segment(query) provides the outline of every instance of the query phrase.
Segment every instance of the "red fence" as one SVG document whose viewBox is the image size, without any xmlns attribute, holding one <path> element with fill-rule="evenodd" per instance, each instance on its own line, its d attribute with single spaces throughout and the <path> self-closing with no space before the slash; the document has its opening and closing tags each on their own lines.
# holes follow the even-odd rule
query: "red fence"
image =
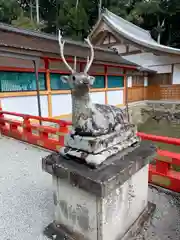
<svg viewBox="0 0 180 240">
<path fill-rule="evenodd" d="M 58 152 L 61 147 L 64 146 L 64 137 L 69 131 L 69 127 L 71 127 L 71 122 L 66 121 L 40 117 L 22 114 L 13 113 L 13 112 L 0 111 L 0 130 L 2 134 L 36 145 L 43 147 L 50 150 Z M 149 171 L 149 182 L 169 189 L 180 193 L 180 173 L 172 168 L 172 165 L 180 166 L 180 154 L 163 150 L 157 149 L 157 155 L 155 159 L 155 164 L 150 164 Z M 136 134 L 143 140 L 149 140 L 154 142 L 158 142 L 180 146 L 180 139 L 152 135 L 139 132 Z M 38 123 L 31 123 L 32 120 L 40 121 L 46 123 L 51 124 L 55 126 L 45 126 Z M 19 120 L 13 119 L 13 117 L 17 117 L 21 119 Z"/>
<path fill-rule="evenodd" d="M 155 160 L 155 164 L 150 164 L 149 171 L 149 182 L 153 184 L 158 185 L 176 192 L 180 192 L 180 172 L 177 171 L 172 168 L 172 165 L 180 166 L 180 155 L 179 153 L 171 152 L 164 150 L 158 149 L 157 152 L 156 158 L 153 160 Z M 138 131 L 138 136 L 143 140 L 150 140 L 154 142 L 158 142 L 180 146 L 180 139 L 167 137 L 152 135 L 139 132 Z"/>
<path fill-rule="evenodd" d="M 34 116 L 22 114 L 17 114 L 17 113 L 1 111 L 0 114 L 0 130 L 2 134 L 36 145 L 43 147 L 50 150 L 57 151 L 63 146 L 64 146 L 64 137 L 69 131 L 69 127 L 71 126 L 71 122 L 65 122 L 67 121 L 53 119 Z M 51 124 L 55 126 L 46 126 L 31 122 L 32 120 L 36 120 L 38 122 L 49 123 L 46 125 L 50 125 Z M 16 120 L 11 118 L 16 117 L 20 118 L 20 120 Z"/>
</svg>

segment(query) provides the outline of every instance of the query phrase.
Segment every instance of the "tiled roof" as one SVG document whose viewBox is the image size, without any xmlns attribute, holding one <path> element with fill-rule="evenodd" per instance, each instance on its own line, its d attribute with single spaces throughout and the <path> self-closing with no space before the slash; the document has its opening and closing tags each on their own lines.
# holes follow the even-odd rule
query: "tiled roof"
<svg viewBox="0 0 180 240">
<path fill-rule="evenodd" d="M 48 34 L 35 31 L 26 30 L 18 28 L 0 22 L 0 47 L 4 47 L 8 48 L 9 47 L 16 48 L 24 50 L 40 52 L 44 54 L 44 55 L 55 54 L 59 55 L 59 46 L 57 36 L 55 35 Z M 98 61 L 114 63 L 126 65 L 136 66 L 136 64 L 122 58 L 116 53 L 111 49 L 106 49 L 98 47 L 94 47 L 95 49 L 95 60 Z M 67 39 L 65 49 L 65 55 L 70 56 L 75 56 L 82 58 L 86 58 L 89 51 L 89 47 L 83 42 L 79 42 Z"/>
<path fill-rule="evenodd" d="M 118 34 L 131 42 L 133 42 L 146 48 L 153 50 L 167 53 L 180 55 L 180 49 L 174 48 L 159 44 L 152 38 L 149 32 L 133 24 L 134 23 L 129 22 L 122 18 L 114 14 L 106 9 L 101 15 L 101 19 L 104 20 L 107 25 L 111 28 Z"/>
</svg>

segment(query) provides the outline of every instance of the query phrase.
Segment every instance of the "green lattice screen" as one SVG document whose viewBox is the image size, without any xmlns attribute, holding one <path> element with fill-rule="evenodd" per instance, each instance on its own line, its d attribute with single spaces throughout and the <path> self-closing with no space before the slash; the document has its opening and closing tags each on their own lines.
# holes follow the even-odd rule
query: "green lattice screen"
<svg viewBox="0 0 180 240">
<path fill-rule="evenodd" d="M 0 88 L 1 92 L 7 92 L 26 91 L 35 91 L 36 89 L 36 80 L 35 73 L 33 73 L 27 72 L 29 73 L 23 72 L 8 72 L 2 71 L 4 72 L 0 72 Z M 39 73 L 39 80 L 40 90 L 46 90 L 46 86 L 45 75 L 44 73 Z"/>
<path fill-rule="evenodd" d="M 94 84 L 93 84 L 92 88 L 105 88 L 105 80 L 104 76 L 94 76 L 95 78 Z"/>
<path fill-rule="evenodd" d="M 122 76 L 108 76 L 108 88 L 125 87 L 124 86 L 124 77 Z"/>
<path fill-rule="evenodd" d="M 63 74 L 53 73 L 50 74 L 51 84 L 51 89 L 54 90 L 68 90 L 70 89 L 68 83 L 64 83 L 61 79 L 61 76 L 63 76 Z"/>
<path fill-rule="evenodd" d="M 61 76 L 63 76 L 63 74 L 53 73 L 50 74 L 51 84 L 51 89 L 54 90 L 68 90 L 70 89 L 68 84 L 67 83 L 63 83 L 61 79 Z M 105 81 L 104 76 L 95 76 L 95 80 L 93 85 L 92 88 L 105 88 Z"/>
</svg>

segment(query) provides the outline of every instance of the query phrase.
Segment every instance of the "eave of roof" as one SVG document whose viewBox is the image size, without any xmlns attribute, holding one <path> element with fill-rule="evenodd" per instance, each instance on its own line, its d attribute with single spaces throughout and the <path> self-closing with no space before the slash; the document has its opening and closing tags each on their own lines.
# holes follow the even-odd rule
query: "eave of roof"
<svg viewBox="0 0 180 240">
<path fill-rule="evenodd" d="M 0 29 L 8 32 L 12 32 L 28 36 L 33 37 L 39 38 L 47 40 L 58 41 L 58 37 L 55 35 L 45 33 L 36 31 L 23 29 L 19 28 L 0 22 Z M 79 46 L 85 48 L 89 48 L 89 47 L 85 42 L 70 40 L 72 39 L 65 39 L 66 43 L 69 44 L 76 46 Z M 114 53 L 114 51 L 110 49 L 106 49 L 99 47 L 94 46 L 95 50 L 99 50 L 105 52 Z"/>
<path fill-rule="evenodd" d="M 0 48 L 4 47 L 6 48 L 11 47 L 11 48 L 23 50 L 28 51 L 33 51 L 37 53 L 41 53 L 49 55 L 54 54 L 59 54 L 58 47 L 58 37 L 54 35 L 49 34 L 36 31 L 27 30 L 11 26 L 11 25 L 0 23 L 0 30 L 7 33 L 11 33 L 24 36 L 27 37 L 33 37 L 45 41 L 50 41 L 54 43 L 52 44 L 57 44 L 57 48 L 55 48 L 51 49 L 51 48 L 42 49 L 41 46 L 38 49 L 37 44 L 34 48 L 32 44 L 27 44 L 23 45 L 18 42 L 14 42 L 13 39 L 7 44 L 5 40 L 0 39 Z M 97 55 L 97 57 L 96 61 L 101 61 L 113 63 L 135 67 L 139 65 L 136 64 L 131 62 L 130 61 L 118 56 L 118 55 L 115 51 L 111 49 L 107 49 L 99 47 L 94 47 L 95 51 L 95 59 Z M 89 47 L 86 43 L 82 42 L 75 41 L 68 39 L 64 39 L 66 40 L 66 44 L 72 47 L 73 48 L 74 47 L 80 50 L 82 47 L 82 53 L 86 52 L 83 50 L 89 51 Z M 83 58 L 83 56 L 76 56 L 78 57 Z M 69 49 L 65 48 L 65 51 Z M 102 58 L 100 58 L 100 57 L 102 53 Z M 67 55 L 72 56 L 72 55 L 67 54 Z M 58 50 L 54 51 L 56 49 Z M 73 51 L 70 52 L 73 53 Z"/>
<path fill-rule="evenodd" d="M 180 49 L 174 48 L 159 44 L 153 39 L 152 38 L 149 32 L 133 24 L 114 14 L 106 9 L 105 9 L 101 15 L 101 17 L 97 23 L 94 27 L 94 28 L 90 35 L 92 37 L 94 31 L 95 31 L 102 20 L 121 37 L 123 37 L 131 42 L 133 42 L 138 45 L 140 45 L 145 48 L 150 49 L 154 51 L 157 51 L 165 53 L 172 54 L 180 55 Z M 132 31 L 128 31 L 129 29 L 134 30 Z M 132 34 L 135 33 L 137 34 Z"/>
<path fill-rule="evenodd" d="M 53 41 L 58 44 L 58 37 L 54 35 L 49 34 L 36 31 L 27 30 L 11 26 L 11 25 L 0 23 L 0 30 L 7 32 L 11 32 L 17 34 L 26 36 L 33 37 L 46 40 Z M 151 72 L 151 70 L 147 68 L 148 69 L 144 69 L 139 65 L 124 58 L 119 55 L 118 54 L 118 53 L 111 49 L 103 48 L 94 46 L 95 52 L 95 53 L 106 54 L 107 54 L 108 58 L 109 59 L 104 62 L 114 63 L 124 65 L 131 66 L 140 70 L 140 69 L 144 71 Z M 30 51 L 34 51 L 33 55 L 37 55 L 38 56 L 42 53 L 51 53 L 51 49 L 47 49 L 47 51 L 42 51 L 41 49 L 29 47 L 27 46 L 22 46 L 15 43 L 9 44 L 7 44 L 0 39 L 0 48 L 4 47 L 6 48 L 10 47 L 15 49 L 26 50 L 30 55 Z M 86 43 L 82 42 L 74 41 L 69 39 L 65 39 L 67 44 L 71 45 L 71 46 L 83 48 L 89 50 L 89 46 Z M 97 59 L 97 62 L 105 60 L 103 59 Z"/>
</svg>

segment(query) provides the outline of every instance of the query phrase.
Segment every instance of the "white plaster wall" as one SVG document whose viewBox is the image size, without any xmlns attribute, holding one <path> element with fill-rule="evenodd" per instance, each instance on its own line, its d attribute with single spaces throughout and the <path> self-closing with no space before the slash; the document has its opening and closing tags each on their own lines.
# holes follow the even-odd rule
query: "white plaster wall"
<svg viewBox="0 0 180 240">
<path fill-rule="evenodd" d="M 123 91 L 124 93 L 123 88 L 122 90 L 110 91 L 107 92 L 108 104 L 110 105 L 114 105 L 123 104 Z"/>
<path fill-rule="evenodd" d="M 172 79 L 173 84 L 180 84 L 180 64 L 176 64 L 174 65 L 173 74 L 173 81 Z"/>
<path fill-rule="evenodd" d="M 115 45 L 111 48 L 117 48 L 115 49 L 119 52 L 117 53 L 125 53 L 126 51 L 126 45 L 122 44 L 117 44 L 119 45 Z"/>
<path fill-rule="evenodd" d="M 180 63 L 180 57 L 162 56 L 157 56 L 152 53 L 140 53 L 138 54 L 130 55 L 122 57 L 128 60 L 136 63 L 137 64 L 152 68 L 152 70 L 154 70 L 158 72 L 159 73 L 170 73 L 171 71 L 171 64 L 176 63 Z"/>
<path fill-rule="evenodd" d="M 92 92 L 90 93 L 91 99 L 91 101 L 94 103 L 105 104 L 105 92 Z"/>
<path fill-rule="evenodd" d="M 59 116 L 64 114 L 68 114 L 72 112 L 72 107 L 71 94 L 55 94 L 57 95 L 52 95 L 52 115 L 55 116 Z"/>
<path fill-rule="evenodd" d="M 57 95 L 52 95 L 52 115 L 54 116 L 58 116 L 66 114 L 70 114 L 72 111 L 72 107 L 71 94 L 55 94 Z M 105 104 L 105 93 L 103 92 L 92 92 L 91 94 L 90 92 L 92 102 L 96 103 Z"/>
<path fill-rule="evenodd" d="M 150 69 L 155 71 L 160 74 L 163 73 L 171 73 L 172 71 L 172 65 L 166 65 L 162 66 L 156 66 L 150 67 Z"/>
<path fill-rule="evenodd" d="M 148 85 L 148 77 L 146 75 L 144 78 L 144 87 L 147 87 Z"/>
<path fill-rule="evenodd" d="M 140 50 L 138 48 L 132 45 L 129 45 L 129 51 L 133 51 Z"/>
<path fill-rule="evenodd" d="M 121 239 L 121 238 L 143 211 L 147 205 L 148 199 L 148 165 L 147 165 L 134 175 L 120 187 L 115 190 L 108 196 L 102 201 L 103 222 L 102 223 L 102 240 L 112 240 Z"/>
<path fill-rule="evenodd" d="M 127 79 L 127 85 L 128 87 L 132 87 L 132 76 L 128 76 Z"/>
<path fill-rule="evenodd" d="M 18 97 L 13 97 L 1 98 L 2 107 L 4 111 L 14 112 L 24 114 L 28 114 L 38 116 L 38 112 L 37 97 L 35 96 L 22 96 Z M 41 106 L 42 116 L 44 117 L 48 117 L 48 103 L 47 96 L 41 96 L 40 98 L 41 102 Z"/>
</svg>

